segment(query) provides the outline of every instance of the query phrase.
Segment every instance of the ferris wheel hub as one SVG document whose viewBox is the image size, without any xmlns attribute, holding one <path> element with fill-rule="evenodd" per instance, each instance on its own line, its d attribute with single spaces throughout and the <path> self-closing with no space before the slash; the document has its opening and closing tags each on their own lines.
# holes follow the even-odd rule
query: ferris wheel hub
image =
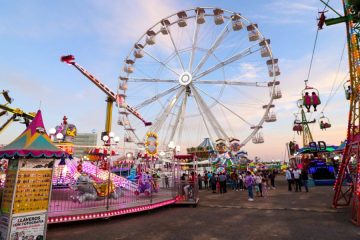
<svg viewBox="0 0 360 240">
<path fill-rule="evenodd" d="M 192 77 L 191 73 L 190 73 L 186 71 L 182 73 L 179 77 L 179 83 L 184 86 L 185 86 L 189 85 L 192 81 Z"/>
</svg>

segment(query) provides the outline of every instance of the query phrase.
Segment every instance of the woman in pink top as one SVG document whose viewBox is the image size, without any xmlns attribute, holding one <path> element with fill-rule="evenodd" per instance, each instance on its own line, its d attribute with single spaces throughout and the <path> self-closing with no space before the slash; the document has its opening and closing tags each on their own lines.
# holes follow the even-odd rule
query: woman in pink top
<svg viewBox="0 0 360 240">
<path fill-rule="evenodd" d="M 312 104 L 314 108 L 314 111 L 317 111 L 316 108 L 318 104 L 319 106 L 320 102 L 319 98 L 315 92 L 312 92 L 312 97 L 311 95 L 312 100 Z"/>
<path fill-rule="evenodd" d="M 310 108 L 312 103 L 311 101 L 311 97 L 310 97 L 308 92 L 306 92 L 304 96 L 304 105 L 306 108 L 308 112 L 310 112 Z"/>
</svg>

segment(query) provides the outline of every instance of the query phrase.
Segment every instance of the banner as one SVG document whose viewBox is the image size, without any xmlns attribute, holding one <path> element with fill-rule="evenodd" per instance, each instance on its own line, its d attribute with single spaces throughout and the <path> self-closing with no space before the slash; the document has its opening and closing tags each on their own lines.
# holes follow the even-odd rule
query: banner
<svg viewBox="0 0 360 240">
<path fill-rule="evenodd" d="M 11 225 L 10 240 L 26 239 L 43 240 L 45 235 L 46 219 L 46 215 L 45 213 L 43 214 L 38 214 L 29 216 L 13 217 Z"/>
</svg>

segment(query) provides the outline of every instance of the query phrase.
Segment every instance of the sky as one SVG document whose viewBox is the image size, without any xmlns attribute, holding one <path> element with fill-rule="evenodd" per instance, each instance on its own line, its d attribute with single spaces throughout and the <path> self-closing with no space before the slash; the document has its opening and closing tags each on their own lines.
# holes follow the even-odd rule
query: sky
<svg viewBox="0 0 360 240">
<path fill-rule="evenodd" d="M 262 131 L 265 140 L 264 144 L 252 144 L 251 141 L 243 148 L 248 151 L 250 157 L 259 157 L 263 160 L 284 159 L 286 141 L 295 140 L 301 144 L 301 138 L 292 132 L 292 124 L 295 118 L 294 113 L 298 112 L 296 101 L 301 97 L 304 81 L 307 77 L 317 28 L 318 11 L 324 7 L 319 0 L 294 1 L 290 0 L 225 0 L 221 1 L 207 0 L 192 1 L 188 0 L 148 0 L 98 1 L 94 0 L 72 1 L 10 1 L 0 0 L 0 53 L 0 89 L 10 90 L 10 95 L 15 101 L 10 105 L 32 112 L 42 109 L 46 129 L 59 125 L 65 114 L 71 123 L 77 124 L 78 132 L 102 132 L 105 124 L 105 95 L 73 68 L 60 62 L 60 55 L 74 54 L 79 63 L 115 91 L 119 83 L 118 78 L 122 71 L 123 62 L 137 40 L 154 24 L 165 17 L 177 12 L 199 6 L 212 6 L 226 9 L 240 13 L 252 22 L 258 24 L 262 34 L 271 40 L 271 48 L 274 56 L 279 59 L 281 75 L 277 78 L 281 83 L 282 98 L 274 101 L 278 122 L 264 124 Z M 329 144 L 337 145 L 346 138 L 346 131 L 349 102 L 345 100 L 342 84 L 348 73 L 347 58 L 347 51 L 343 52 L 345 41 L 345 27 L 343 23 L 335 26 L 324 27 L 319 33 L 309 81 L 309 85 L 319 90 L 322 102 L 317 113 L 307 117 L 319 119 L 321 110 L 329 119 L 333 127 L 325 131 L 320 130 L 318 124 L 311 125 L 314 141 L 323 140 Z M 0 134 L 0 144 L 7 144 L 23 131 L 25 126 L 13 123 Z M 249 105 L 244 113 L 248 119 L 258 118 L 258 109 Z M 113 129 L 117 135 L 123 136 L 124 132 L 116 125 L 117 111 L 114 111 Z M 341 12 L 340 1 L 330 0 L 330 5 Z M 136 104 L 136 95 L 128 97 L 128 104 Z M 148 95 L 147 89 L 141 89 L 140 95 Z M 229 114 L 225 121 L 235 121 Z M 240 130 L 244 136 L 251 131 Z M 7 117 L 1 117 L 0 124 L 5 121 Z M 328 12 L 328 17 L 334 17 L 334 13 Z M 154 117 L 145 111 L 145 116 Z M 218 115 L 227 114 L 219 111 Z M 192 135 L 184 135 L 190 139 Z M 207 137 L 201 134 L 200 138 Z"/>
</svg>

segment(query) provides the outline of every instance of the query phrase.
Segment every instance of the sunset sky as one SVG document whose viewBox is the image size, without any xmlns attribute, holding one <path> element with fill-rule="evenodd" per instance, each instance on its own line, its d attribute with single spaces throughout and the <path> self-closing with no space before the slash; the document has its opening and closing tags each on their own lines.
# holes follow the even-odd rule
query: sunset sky
<svg viewBox="0 0 360 240">
<path fill-rule="evenodd" d="M 10 94 L 15 100 L 11 107 L 20 107 L 29 112 L 35 112 L 38 108 L 42 110 L 46 129 L 57 126 L 65 114 L 78 128 L 78 132 L 103 131 L 105 118 L 105 95 L 74 69 L 60 62 L 60 56 L 67 54 L 74 54 L 81 65 L 85 67 L 112 89 L 116 90 L 123 61 L 135 42 L 149 27 L 165 17 L 181 10 L 202 6 L 214 6 L 241 13 L 245 17 L 258 25 L 264 35 L 271 40 L 271 46 L 274 56 L 279 59 L 281 89 L 284 97 L 275 101 L 278 122 L 264 125 L 263 132 L 265 140 L 264 144 L 255 145 L 250 142 L 245 147 L 251 157 L 258 156 L 263 160 L 284 159 L 285 143 L 293 139 L 301 143 L 301 139 L 291 130 L 297 109 L 296 102 L 300 97 L 308 72 L 317 26 L 318 11 L 324 7 L 319 0 L 294 1 L 290 0 L 228 0 L 224 1 L 206 0 L 191 1 L 187 0 L 150 0 L 98 1 L 94 0 L 72 1 L 0 1 L 0 53 L 0 89 L 10 90 Z M 311 126 L 315 141 L 323 140 L 330 144 L 338 145 L 346 136 L 346 131 L 349 103 L 344 97 L 343 82 L 348 78 L 347 49 L 343 52 L 346 40 L 345 24 L 326 27 L 319 32 L 309 84 L 319 90 L 322 103 L 318 108 L 318 112 L 308 117 L 319 119 L 321 111 L 330 119 L 333 127 L 325 131 L 320 130 L 318 124 Z M 14 123 L 0 134 L 0 144 L 7 144 L 24 130 L 23 124 Z M 116 123 L 117 116 L 114 110 L 114 131 L 119 135 L 124 134 Z M 340 1 L 331 0 L 329 4 L 342 13 Z M 256 115 L 258 109 L 254 109 L 246 115 Z M 335 17 L 334 13 L 328 12 L 328 17 Z M 5 121 L 7 117 L 1 117 L 0 124 Z"/>
</svg>

